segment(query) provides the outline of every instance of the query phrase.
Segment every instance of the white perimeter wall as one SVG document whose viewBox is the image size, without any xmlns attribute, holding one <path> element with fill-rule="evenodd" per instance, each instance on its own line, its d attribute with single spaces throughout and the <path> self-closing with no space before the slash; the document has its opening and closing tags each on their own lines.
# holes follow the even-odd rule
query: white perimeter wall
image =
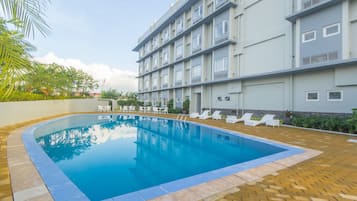
<svg viewBox="0 0 357 201">
<path fill-rule="evenodd" d="M 82 112 L 95 112 L 98 105 L 108 105 L 108 101 L 100 101 L 96 99 L 72 99 L 68 100 L 53 100 L 33 101 L 11 102 L 0 102 L 0 126 L 10 125 L 39 118 L 67 113 Z"/>
</svg>

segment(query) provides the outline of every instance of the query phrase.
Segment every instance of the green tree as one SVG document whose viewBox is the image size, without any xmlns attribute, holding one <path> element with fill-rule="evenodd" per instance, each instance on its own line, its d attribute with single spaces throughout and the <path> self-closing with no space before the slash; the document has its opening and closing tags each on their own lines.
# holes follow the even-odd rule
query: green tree
<svg viewBox="0 0 357 201">
<path fill-rule="evenodd" d="M 2 12 L 5 15 L 0 17 L 4 19 L 11 20 L 8 22 L 14 22 L 14 21 L 18 22 L 13 24 L 22 32 L 27 36 L 35 36 L 35 30 L 39 31 L 42 35 L 46 36 L 50 32 L 50 28 L 44 19 L 45 15 L 45 11 L 51 0 L 0 0 L 0 5 Z"/>
<path fill-rule="evenodd" d="M 16 31 L 12 31 L 8 29 L 4 20 L 0 18 L 0 93 L 4 96 L 9 96 L 15 87 L 15 83 L 21 80 L 22 76 L 25 72 L 31 68 L 31 64 L 29 60 L 30 56 L 28 52 L 35 48 L 32 46 L 23 39 L 23 34 Z"/>
<path fill-rule="evenodd" d="M 116 91 L 118 90 L 114 89 L 111 89 L 111 88 L 108 90 L 104 90 L 101 92 L 101 96 L 102 98 L 113 99 L 118 99 L 121 95 L 122 94 Z"/>
<path fill-rule="evenodd" d="M 36 93 L 39 94 L 43 94 L 47 97 L 48 96 L 72 96 L 74 92 L 78 92 L 82 95 L 87 94 L 89 90 L 95 89 L 98 87 L 97 82 L 93 77 L 86 73 L 73 67 L 66 67 L 56 64 L 45 64 L 33 63 L 33 67 L 24 75 L 24 81 L 20 85 L 18 89 L 23 91 Z"/>
<path fill-rule="evenodd" d="M 13 91 L 16 82 L 20 81 L 23 74 L 31 67 L 29 57 L 29 51 L 35 48 L 24 40 L 24 36 L 35 36 L 35 30 L 37 30 L 44 36 L 48 34 L 50 29 L 44 18 L 44 12 L 50 0 L 0 0 L 1 13 L 0 16 L 0 94 L 1 94 L 0 98 L 9 96 Z M 15 29 L 9 29 L 9 27 L 15 27 Z"/>
</svg>

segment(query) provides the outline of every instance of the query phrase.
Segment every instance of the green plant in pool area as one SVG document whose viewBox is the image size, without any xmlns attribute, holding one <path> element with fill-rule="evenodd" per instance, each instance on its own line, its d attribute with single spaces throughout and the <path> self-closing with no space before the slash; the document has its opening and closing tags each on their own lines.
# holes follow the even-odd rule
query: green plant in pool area
<svg viewBox="0 0 357 201">
<path fill-rule="evenodd" d="M 337 117 L 315 116 L 293 116 L 291 122 L 292 125 L 300 127 L 308 128 L 312 128 L 326 130 L 342 132 L 349 133 L 357 133 L 356 128 L 357 121 L 356 114 L 354 114 L 351 119 L 347 118 Z"/>
<path fill-rule="evenodd" d="M 188 114 L 189 113 L 190 101 L 187 97 L 183 103 L 183 113 Z"/>
</svg>

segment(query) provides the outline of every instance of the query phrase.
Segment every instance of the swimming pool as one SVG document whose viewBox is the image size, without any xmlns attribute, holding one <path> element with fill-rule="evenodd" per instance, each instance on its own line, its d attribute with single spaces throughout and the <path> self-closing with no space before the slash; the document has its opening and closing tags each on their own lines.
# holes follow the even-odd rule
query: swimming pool
<svg viewBox="0 0 357 201">
<path fill-rule="evenodd" d="M 294 154 L 301 153 L 303 150 L 247 136 L 198 124 L 160 118 L 129 115 L 74 115 L 43 123 L 30 129 L 24 134 L 24 142 L 31 157 L 49 189 L 56 200 L 82 199 L 101 200 L 115 197 L 119 199 L 137 194 L 138 200 L 154 198 L 161 195 L 244 170 Z"/>
</svg>

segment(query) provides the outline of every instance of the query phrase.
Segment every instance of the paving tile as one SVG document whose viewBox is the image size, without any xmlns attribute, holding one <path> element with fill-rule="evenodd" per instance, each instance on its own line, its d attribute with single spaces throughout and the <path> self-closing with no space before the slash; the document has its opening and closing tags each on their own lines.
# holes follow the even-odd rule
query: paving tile
<svg viewBox="0 0 357 201">
<path fill-rule="evenodd" d="M 343 193 L 338 194 L 343 198 L 345 199 L 357 201 L 357 193 L 356 191 L 356 195 L 342 194 Z"/>
<path fill-rule="evenodd" d="M 333 200 L 352 200 L 356 197 L 357 181 L 357 154 L 357 147 L 355 143 L 347 142 L 347 140 L 357 138 L 337 135 L 324 134 L 319 132 L 281 127 L 279 128 L 272 128 L 263 126 L 255 127 L 247 127 L 242 124 L 227 124 L 223 121 L 205 120 L 192 120 L 194 121 L 237 131 L 262 138 L 266 138 L 274 141 L 287 143 L 312 149 L 303 155 L 287 160 L 282 159 L 278 165 L 283 166 L 288 166 L 288 169 L 281 169 L 273 172 L 267 175 L 262 179 L 255 175 L 246 172 L 240 175 L 236 173 L 234 178 L 224 178 L 224 180 L 230 184 L 234 183 L 235 177 L 239 178 L 236 185 L 240 188 L 221 196 L 209 196 L 205 199 L 215 199 L 224 201 L 229 200 L 267 200 L 276 199 L 305 201 L 314 199 Z M 6 144 L 7 136 L 12 130 L 37 122 L 34 121 L 4 128 L 0 128 L 0 167 L 4 167 L 7 162 Z M 7 200 L 11 194 L 10 184 L 6 184 L 7 170 L 5 168 L 0 170 L 0 200 Z M 160 200 L 199 199 L 202 197 L 191 191 L 187 192 L 183 191 L 180 196 L 173 197 L 165 195 L 155 199 Z M 15 165 L 23 165 L 25 157 L 24 159 L 8 161 Z M 285 198 L 277 197 L 276 194 L 289 195 L 291 198 Z M 313 156 L 316 157 L 309 160 L 298 163 L 300 161 Z M 277 190 L 279 193 L 266 191 L 266 189 Z M 242 180 L 254 185 L 241 184 Z M 282 189 L 271 188 L 269 185 L 281 187 Z M 177 117 L 172 115 L 167 115 L 166 117 Z M 201 189 L 204 193 L 209 187 L 205 189 Z"/>
</svg>

